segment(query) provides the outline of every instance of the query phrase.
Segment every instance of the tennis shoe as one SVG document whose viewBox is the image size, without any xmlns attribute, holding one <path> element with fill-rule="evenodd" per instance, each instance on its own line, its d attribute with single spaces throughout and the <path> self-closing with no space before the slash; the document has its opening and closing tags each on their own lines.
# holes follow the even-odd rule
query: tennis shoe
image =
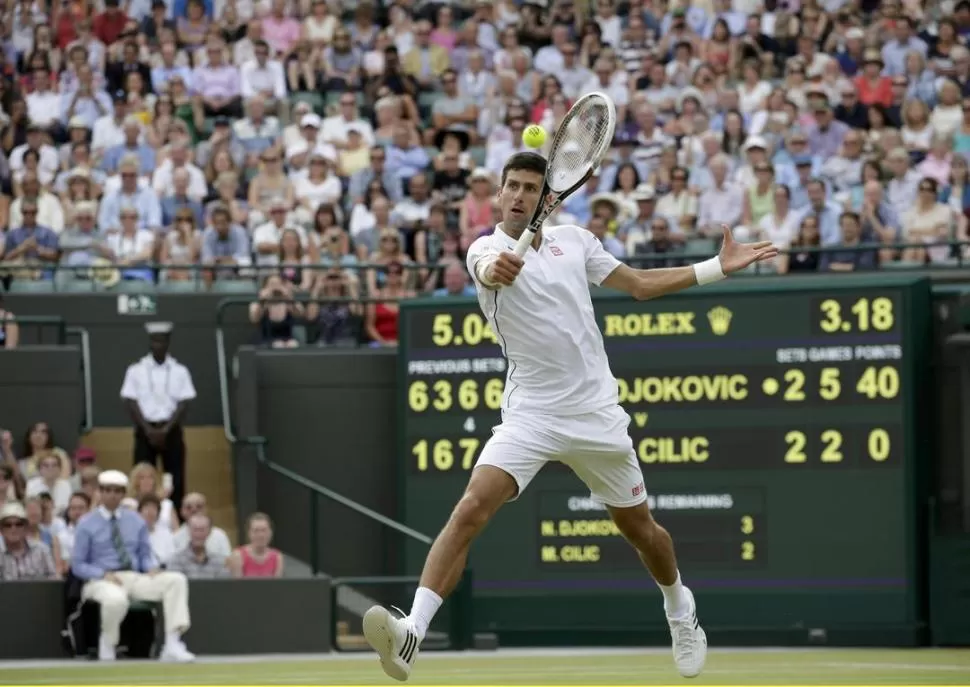
<svg viewBox="0 0 970 687">
<path fill-rule="evenodd" d="M 685 586 L 684 591 L 689 600 L 689 608 L 688 612 L 676 618 L 668 618 L 672 641 L 672 650 L 675 664 L 681 676 L 687 678 L 697 677 L 702 671 L 706 662 L 707 650 L 707 638 L 697 619 L 696 604 L 692 593 Z"/>
<path fill-rule="evenodd" d="M 370 646 L 378 653 L 383 670 L 389 677 L 402 682 L 408 680 L 415 660 L 419 651 L 419 640 L 403 613 L 396 609 L 402 617 L 395 617 L 391 611 L 380 606 L 373 606 L 363 616 L 363 633 Z"/>
</svg>

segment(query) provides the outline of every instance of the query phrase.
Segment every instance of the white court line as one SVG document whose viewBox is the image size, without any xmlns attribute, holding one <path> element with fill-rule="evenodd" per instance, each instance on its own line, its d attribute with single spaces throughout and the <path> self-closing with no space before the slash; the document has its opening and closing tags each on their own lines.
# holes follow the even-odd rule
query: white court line
<svg viewBox="0 0 970 687">
<path fill-rule="evenodd" d="M 826 662 L 817 665 L 822 665 L 835 668 L 858 669 L 863 670 L 874 669 L 920 670 L 941 671 L 965 671 L 970 677 L 970 662 L 964 665 L 938 664 L 918 664 L 896 663 L 892 662 L 888 663 L 841 662 Z"/>
</svg>

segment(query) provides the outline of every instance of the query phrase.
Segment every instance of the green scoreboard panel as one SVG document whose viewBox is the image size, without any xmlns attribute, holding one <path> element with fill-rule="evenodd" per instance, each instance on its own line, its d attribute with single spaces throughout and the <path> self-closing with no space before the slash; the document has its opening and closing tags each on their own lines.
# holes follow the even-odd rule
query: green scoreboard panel
<svg viewBox="0 0 970 687">
<path fill-rule="evenodd" d="M 706 621 L 741 627 L 914 627 L 920 618 L 916 591 L 918 536 L 915 496 L 919 387 L 926 382 L 929 282 L 911 278 L 839 278 L 739 281 L 646 303 L 599 293 L 593 300 L 622 405 L 631 417 L 630 431 L 655 516 L 673 534 L 682 572 L 699 597 Z M 654 585 L 603 509 L 566 467 L 551 462 L 516 502 L 505 507 L 473 548 L 477 623 L 500 629 L 522 623 L 543 626 L 536 613 L 554 623 L 603 627 L 662 621 L 662 613 L 623 613 L 630 603 L 658 606 Z M 404 518 L 410 526 L 434 534 L 444 524 L 499 416 L 507 363 L 475 299 L 434 300 L 403 307 L 400 380 Z M 425 549 L 408 549 L 408 572 L 419 572 Z M 516 607 L 532 609 L 532 618 L 521 618 Z"/>
</svg>

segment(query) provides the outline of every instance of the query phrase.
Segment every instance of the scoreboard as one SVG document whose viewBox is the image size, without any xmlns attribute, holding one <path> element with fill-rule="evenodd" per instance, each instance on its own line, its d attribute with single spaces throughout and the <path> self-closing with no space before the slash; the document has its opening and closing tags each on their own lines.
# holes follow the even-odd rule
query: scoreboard
<svg viewBox="0 0 970 687">
<path fill-rule="evenodd" d="M 643 303 L 595 289 L 594 306 L 629 427 L 655 517 L 672 533 L 684 578 L 701 597 L 707 621 L 780 627 L 808 621 L 830 625 L 907 626 L 917 623 L 917 455 L 921 389 L 926 382 L 930 303 L 928 282 L 910 277 L 840 276 L 836 279 L 744 279 Z M 500 414 L 507 363 L 475 299 L 432 299 L 402 307 L 400 371 L 404 519 L 412 527 L 434 534 L 443 526 Z M 652 581 L 603 508 L 569 469 L 550 462 L 517 501 L 504 507 L 472 550 L 477 612 L 496 628 L 514 622 L 514 610 L 499 601 L 527 598 L 544 613 L 579 594 L 599 599 L 593 607 L 617 616 L 632 597 L 655 592 Z M 425 549 L 408 548 L 408 572 L 419 572 Z"/>
</svg>

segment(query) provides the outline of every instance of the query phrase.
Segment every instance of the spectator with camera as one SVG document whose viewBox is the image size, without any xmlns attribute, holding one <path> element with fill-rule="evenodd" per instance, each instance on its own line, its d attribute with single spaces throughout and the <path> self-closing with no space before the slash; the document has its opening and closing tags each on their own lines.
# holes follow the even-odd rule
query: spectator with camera
<svg viewBox="0 0 970 687">
<path fill-rule="evenodd" d="M 95 601 L 100 605 L 101 629 L 98 652 L 99 660 L 110 661 L 115 659 L 121 623 L 126 615 L 131 600 L 158 601 L 162 602 L 166 633 L 160 658 L 180 662 L 192 661 L 195 657 L 187 649 L 180 636 L 189 628 L 188 585 L 185 576 L 179 573 L 161 571 L 151 549 L 147 527 L 143 519 L 136 513 L 120 507 L 128 486 L 128 478 L 119 471 L 109 470 L 99 476 L 101 504 L 81 519 L 77 527 L 71 569 L 74 575 L 83 581 L 82 599 Z"/>
<path fill-rule="evenodd" d="M 259 300 L 249 305 L 249 321 L 259 328 L 259 343 L 274 348 L 293 348 L 299 345 L 294 335 L 294 328 L 305 313 L 303 304 L 294 300 L 294 286 L 277 275 L 273 274 L 266 277 L 263 287 L 259 293 Z"/>
</svg>

